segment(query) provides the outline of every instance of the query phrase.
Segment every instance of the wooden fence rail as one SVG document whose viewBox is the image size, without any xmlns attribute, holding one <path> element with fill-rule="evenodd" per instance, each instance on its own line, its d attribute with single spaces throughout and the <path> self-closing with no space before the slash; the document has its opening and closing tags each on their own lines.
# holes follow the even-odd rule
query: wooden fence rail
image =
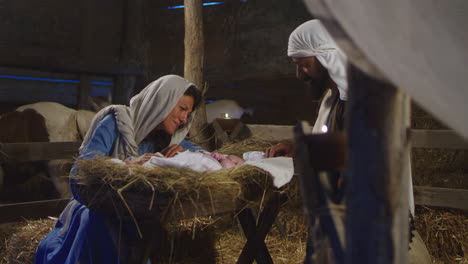
<svg viewBox="0 0 468 264">
<path fill-rule="evenodd" d="M 76 157 L 81 142 L 35 142 L 33 143 L 0 143 L 0 164 L 6 162 L 31 161 L 59 159 L 67 159 Z M 0 205 L 0 223 L 18 221 L 24 219 L 32 219 L 58 215 L 67 203 L 68 199 L 57 199 L 55 200 L 39 201 L 23 203 Z M 468 210 L 468 190 L 414 186 L 415 204 L 461 209 Z M 468 142 L 453 132 L 448 130 L 411 130 L 411 136 L 413 148 L 435 148 L 458 149 L 468 149 Z M 254 136 L 275 140 L 292 138 L 292 126 L 256 125 L 247 125 Z"/>
<path fill-rule="evenodd" d="M 44 160 L 65 159 L 69 159 L 75 157 L 78 152 L 78 149 L 81 144 L 80 142 L 33 142 L 29 143 L 0 143 L 0 162 L 11 162 L 34 161 Z"/>
<path fill-rule="evenodd" d="M 453 131 L 449 130 L 433 130 L 411 129 L 411 143 L 413 148 L 432 148 L 455 149 L 468 149 L 468 141 L 463 138 L 457 134 Z"/>
<path fill-rule="evenodd" d="M 414 193 L 415 203 L 419 205 L 426 205 L 431 206 L 453 208 L 457 209 L 468 210 L 468 190 L 460 189 L 444 188 L 426 187 L 414 186 Z"/>
<path fill-rule="evenodd" d="M 14 222 L 18 222 L 27 219 L 36 219 L 45 218 L 49 216 L 58 216 L 70 199 L 55 199 L 51 200 L 47 200 L 28 202 L 16 203 L 0 205 L 0 223 Z"/>
</svg>

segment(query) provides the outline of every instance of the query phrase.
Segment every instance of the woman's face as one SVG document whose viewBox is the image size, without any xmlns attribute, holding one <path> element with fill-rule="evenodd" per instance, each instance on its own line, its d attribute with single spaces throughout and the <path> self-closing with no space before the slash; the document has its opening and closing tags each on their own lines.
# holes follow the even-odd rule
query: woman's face
<svg viewBox="0 0 468 264">
<path fill-rule="evenodd" d="M 176 105 L 169 114 L 163 121 L 161 124 L 161 126 L 168 134 L 173 135 L 177 129 L 187 123 L 190 115 L 193 109 L 194 100 L 192 96 L 183 95 L 179 100 Z"/>
</svg>

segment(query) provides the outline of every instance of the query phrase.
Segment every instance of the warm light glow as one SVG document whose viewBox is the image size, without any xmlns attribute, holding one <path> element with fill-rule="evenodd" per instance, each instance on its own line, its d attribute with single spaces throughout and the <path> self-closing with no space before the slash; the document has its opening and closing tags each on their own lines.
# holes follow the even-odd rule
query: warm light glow
<svg viewBox="0 0 468 264">
<path fill-rule="evenodd" d="M 224 114 L 224 119 L 230 119 L 229 113 L 224 113 L 223 116 Z"/>
<path fill-rule="evenodd" d="M 328 132 L 328 127 L 325 125 L 323 125 L 321 129 L 322 132 L 324 133 Z"/>
</svg>

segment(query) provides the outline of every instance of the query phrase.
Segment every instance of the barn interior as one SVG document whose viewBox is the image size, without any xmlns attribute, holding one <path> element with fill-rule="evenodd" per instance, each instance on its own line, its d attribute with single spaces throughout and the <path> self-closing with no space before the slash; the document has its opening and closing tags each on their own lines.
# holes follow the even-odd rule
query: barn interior
<svg viewBox="0 0 468 264">
<path fill-rule="evenodd" d="M 88 97 L 98 97 L 114 104 L 128 104 L 130 98 L 152 81 L 167 74 L 184 75 L 184 0 L 105 0 L 97 1 L 45 0 L 41 1 L 23 0 L 5 0 L 0 3 L 0 48 L 0 114 L 9 112 L 22 105 L 46 101 L 56 102 L 74 109 L 93 109 Z M 301 119 L 314 124 L 320 100 L 313 89 L 295 78 L 295 66 L 286 55 L 288 35 L 301 23 L 313 18 L 301 0 L 227 0 L 217 2 L 203 0 L 203 36 L 204 40 L 203 81 L 207 89 L 205 96 L 206 103 L 224 99 L 233 100 L 251 114 L 244 114 L 240 120 L 245 124 L 284 125 L 293 126 Z M 412 149 L 413 185 L 422 187 L 450 188 L 464 190 L 456 197 L 464 197 L 456 206 L 435 207 L 425 204 L 417 204 L 416 225 L 435 263 L 468 263 L 468 208 L 463 204 L 468 187 L 468 152 L 465 144 L 464 148 L 439 148 L 421 147 Z M 282 210 L 270 237 L 266 242 L 275 263 L 303 263 L 307 225 L 299 200 L 290 210 Z M 36 245 L 54 225 L 55 219 L 46 219 L 0 224 L 0 252 L 10 250 L 8 258 L 23 255 L 25 263 L 32 258 Z M 217 233 L 217 263 L 235 263 L 245 239 L 230 218 L 224 224 L 223 233 Z M 449 130 L 447 126 L 416 104 L 412 103 L 411 128 L 425 130 Z M 203 218 L 184 225 L 192 227 L 203 226 Z M 187 241 L 194 237 L 194 229 L 188 229 Z M 22 237 L 37 236 L 26 245 Z M 0 263 L 12 263 L 5 257 L 0 257 Z M 214 226 L 212 220 L 205 226 Z"/>
<path fill-rule="evenodd" d="M 40 101 L 55 101 L 74 108 L 88 108 L 87 96 L 108 96 L 111 92 L 114 103 L 128 103 L 129 97 L 159 77 L 168 74 L 184 74 L 184 16 L 183 1 L 106 1 L 77 3 L 50 1 L 42 3 L 31 3 L 27 1 L 8 1 L 3 3 L 3 50 L 1 87 L 2 109 Z M 295 69 L 286 56 L 287 38 L 294 27 L 311 17 L 300 1 L 276 1 L 264 6 L 262 1 L 228 1 L 205 6 L 203 10 L 204 32 L 204 80 L 209 87 L 205 100 L 233 99 L 242 107 L 253 110 L 253 115 L 244 117 L 251 123 L 264 124 L 293 124 L 300 119 L 313 121 L 314 106 L 307 96 L 308 91 L 303 84 L 295 79 Z M 83 87 L 88 91 L 80 91 L 80 78 L 88 78 L 89 87 Z M 282 100 L 286 94 L 289 100 Z"/>
</svg>

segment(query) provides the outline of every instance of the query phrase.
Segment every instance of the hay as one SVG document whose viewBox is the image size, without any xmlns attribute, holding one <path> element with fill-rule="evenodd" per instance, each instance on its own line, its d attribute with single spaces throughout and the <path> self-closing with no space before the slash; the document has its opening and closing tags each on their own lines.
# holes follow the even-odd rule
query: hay
<svg viewBox="0 0 468 264">
<path fill-rule="evenodd" d="M 412 156 L 413 180 L 415 185 L 424 186 L 452 188 L 468 189 L 468 150 L 443 149 L 417 148 L 412 150 Z M 415 103 L 412 104 L 412 116 L 411 120 L 413 129 L 449 129 Z"/>
<path fill-rule="evenodd" d="M 276 219 L 283 225 L 286 235 L 282 234 L 274 225 L 266 238 L 265 243 L 269 251 L 274 263 L 282 263 L 286 264 L 303 263 L 305 254 L 307 231 L 307 225 L 305 217 L 302 210 L 297 210 L 294 208 L 283 208 Z M 242 234 L 236 227 L 223 230 L 219 229 L 218 238 L 216 245 L 216 249 L 218 258 L 216 263 L 236 263 L 239 256 L 246 242 L 246 238 Z"/>
<path fill-rule="evenodd" d="M 81 199 L 88 207 L 118 216 L 129 216 L 134 220 L 154 217 L 161 218 L 160 213 L 166 214 L 169 208 L 177 209 L 185 217 L 191 217 L 199 215 L 215 214 L 223 210 L 233 210 L 241 202 L 246 203 L 258 200 L 266 190 L 270 189 L 272 185 L 272 178 L 267 172 L 252 166 L 246 165 L 233 168 L 201 173 L 189 169 L 169 167 L 160 167 L 148 168 L 141 166 L 127 166 L 113 163 L 102 157 L 91 160 L 79 160 L 76 175 L 72 177 L 78 180 Z M 180 215 L 172 218 L 180 218 Z"/>
<path fill-rule="evenodd" d="M 163 167 L 148 168 L 141 166 L 126 166 L 110 162 L 104 157 L 98 157 L 92 160 L 79 160 L 76 175 L 72 176 L 79 184 L 78 190 L 83 198 L 82 200 L 88 207 L 99 210 L 103 210 L 108 213 L 137 218 L 160 217 L 154 212 L 162 211 L 167 212 L 168 207 L 179 207 L 183 214 L 188 203 L 201 213 L 195 215 L 205 215 L 210 209 L 214 214 L 217 208 L 232 208 L 234 203 L 238 205 L 240 200 L 244 203 L 258 200 L 268 190 L 272 189 L 272 180 L 270 174 L 261 169 L 248 165 L 239 166 L 231 169 L 224 169 L 200 173 L 185 168 Z M 243 152 L 258 150 L 262 151 L 274 144 L 271 142 L 254 137 L 235 143 L 226 144 L 216 152 L 241 156 Z M 123 205 L 116 201 L 122 201 Z"/>
<path fill-rule="evenodd" d="M 445 263 L 468 263 L 468 214 L 465 212 L 455 210 L 443 209 L 432 209 L 428 207 L 418 207 L 416 215 L 415 224 L 417 229 L 424 241 L 433 259 Z"/>
<path fill-rule="evenodd" d="M 242 157 L 242 154 L 246 152 L 253 151 L 264 151 L 268 148 L 273 146 L 277 142 L 270 141 L 255 137 L 251 137 L 244 140 L 237 142 L 230 143 L 226 143 L 220 148 L 215 151 L 217 152 L 230 155 L 234 155 Z"/>
<path fill-rule="evenodd" d="M 53 228 L 55 224 L 55 219 L 42 219 L 33 221 L 29 220 L 17 225 L 16 227 L 10 230 L 10 234 L 6 236 L 4 245 L 0 249 L 2 253 L 0 260 L 0 264 L 28 263 L 32 263 L 33 261 L 36 249 L 39 243 Z"/>
<path fill-rule="evenodd" d="M 162 216 L 150 210 L 162 205 L 181 209 L 187 213 L 190 207 L 196 211 L 213 212 L 224 206 L 226 201 L 241 207 L 256 205 L 261 207 L 261 199 L 272 186 L 272 180 L 267 172 L 252 166 L 243 166 L 211 172 L 200 173 L 186 169 L 166 167 L 145 168 L 141 166 L 123 166 L 109 162 L 105 157 L 99 157 L 93 160 L 78 160 L 77 174 L 72 178 L 79 181 L 78 190 L 87 206 L 109 213 L 133 217 L 138 226 L 139 221 Z M 171 245 L 171 249 L 161 248 L 153 256 L 160 263 L 235 263 L 245 241 L 241 234 L 233 231 L 231 227 L 215 231 L 215 227 L 220 226 L 220 217 L 211 216 L 209 217 L 197 217 L 187 220 L 167 222 L 164 227 L 168 235 L 165 245 Z M 4 250 L 7 254 L 0 263 L 15 263 L 12 259 L 19 259 L 23 263 L 30 263 L 39 242 L 53 227 L 55 221 L 47 220 L 29 221 L 12 235 L 6 237 L 8 241 Z M 284 221 L 293 235 L 283 237 L 276 231 L 271 232 L 266 241 L 275 262 L 282 263 L 300 263 L 304 255 L 305 243 L 305 232 L 299 231 L 301 224 L 305 228 L 305 221 L 298 225 L 289 215 Z M 219 151 L 226 154 L 237 154 L 253 150 L 263 150 L 273 143 L 256 139 L 250 139 L 234 144 L 227 144 Z M 224 215 L 225 221 L 234 221 L 232 215 Z M 20 241 L 29 242 L 25 246 L 18 245 Z M 297 261 L 290 262 L 294 255 L 297 255 Z M 298 242 L 296 236 L 302 237 L 303 242 Z"/>
</svg>

